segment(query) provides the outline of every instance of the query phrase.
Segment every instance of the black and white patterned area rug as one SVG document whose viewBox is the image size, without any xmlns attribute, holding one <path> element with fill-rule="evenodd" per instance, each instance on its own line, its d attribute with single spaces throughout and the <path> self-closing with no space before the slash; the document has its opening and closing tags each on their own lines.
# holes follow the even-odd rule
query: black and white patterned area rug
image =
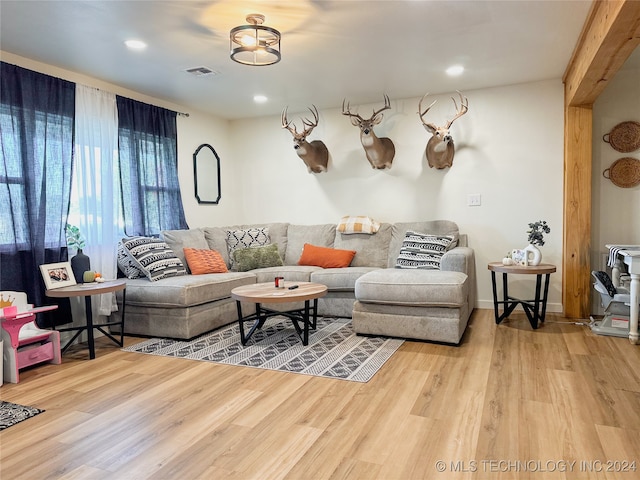
<svg viewBox="0 0 640 480">
<path fill-rule="evenodd" d="M 262 329 L 255 332 L 245 347 L 241 345 L 238 322 L 188 341 L 154 338 L 122 349 L 126 351 L 191 359 L 234 365 L 282 371 L 362 382 L 368 382 L 402 344 L 405 340 L 376 337 L 364 337 L 355 335 L 350 319 L 318 318 L 316 330 L 310 332 L 309 345 L 304 347 L 290 320 L 283 317 L 273 317 L 268 319 Z"/>
<path fill-rule="evenodd" d="M 0 401 L 0 430 L 3 430 L 30 418 L 45 411 L 34 407 L 24 406 L 4 401 Z"/>
</svg>

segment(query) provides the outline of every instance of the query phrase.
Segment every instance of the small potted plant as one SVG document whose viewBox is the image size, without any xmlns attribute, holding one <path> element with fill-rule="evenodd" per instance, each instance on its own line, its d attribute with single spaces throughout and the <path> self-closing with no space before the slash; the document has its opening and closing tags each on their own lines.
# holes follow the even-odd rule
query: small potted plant
<svg viewBox="0 0 640 480">
<path fill-rule="evenodd" d="M 74 276 L 77 283 L 83 283 L 84 279 L 84 272 L 89 271 L 90 269 L 90 258 L 82 252 L 86 243 L 83 235 L 78 227 L 67 223 L 65 229 L 66 235 L 67 247 L 76 248 L 77 253 L 70 261 Z"/>
<path fill-rule="evenodd" d="M 548 234 L 551 230 L 546 221 L 540 220 L 541 221 L 533 222 L 528 224 L 529 230 L 527 229 L 529 245 L 524 250 L 532 253 L 533 257 L 528 260 L 528 264 L 533 266 L 541 264 L 542 255 L 537 246 L 543 246 L 545 242 L 544 239 L 544 234 Z"/>
<path fill-rule="evenodd" d="M 543 246 L 545 242 L 544 241 L 544 236 L 543 234 L 547 233 L 547 235 L 551 231 L 546 221 L 541 220 L 536 222 L 530 223 L 528 224 L 529 228 L 528 232 L 528 242 L 532 245 Z"/>
<path fill-rule="evenodd" d="M 75 248 L 80 254 L 85 246 L 85 240 L 79 228 L 75 226 L 68 223 L 67 222 L 65 230 L 66 236 L 67 246 L 71 248 Z"/>
</svg>

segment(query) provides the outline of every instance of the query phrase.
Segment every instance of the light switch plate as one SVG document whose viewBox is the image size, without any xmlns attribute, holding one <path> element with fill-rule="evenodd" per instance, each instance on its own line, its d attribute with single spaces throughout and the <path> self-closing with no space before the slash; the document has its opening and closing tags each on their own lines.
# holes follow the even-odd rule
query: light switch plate
<svg viewBox="0 0 640 480">
<path fill-rule="evenodd" d="M 481 194 L 468 194 L 467 203 L 468 206 L 481 206 Z"/>
</svg>

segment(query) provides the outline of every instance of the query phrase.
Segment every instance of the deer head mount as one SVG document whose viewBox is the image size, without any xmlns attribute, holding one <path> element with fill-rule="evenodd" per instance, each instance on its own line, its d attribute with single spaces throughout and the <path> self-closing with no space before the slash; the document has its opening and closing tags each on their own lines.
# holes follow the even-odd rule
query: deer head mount
<svg viewBox="0 0 640 480">
<path fill-rule="evenodd" d="M 321 140 L 315 140 L 311 142 L 307 142 L 306 138 L 318 124 L 319 118 L 317 108 L 313 104 L 313 109 L 309 108 L 313 116 L 314 120 L 312 121 L 306 118 L 301 120 L 305 126 L 304 130 L 298 134 L 295 124 L 287 120 L 287 106 L 282 113 L 282 127 L 290 131 L 293 137 L 294 148 L 297 154 L 303 161 L 306 165 L 309 173 L 317 173 L 326 172 L 328 167 L 328 158 L 329 154 L 326 146 Z"/>
<path fill-rule="evenodd" d="M 360 127 L 360 138 L 367 158 L 373 169 L 387 169 L 391 167 L 395 153 L 395 147 L 391 139 L 384 137 L 379 139 L 373 131 L 373 127 L 381 122 L 383 117 L 382 112 L 390 107 L 390 102 L 388 96 L 384 94 L 384 107 L 378 110 L 374 110 L 372 116 L 368 119 L 364 119 L 358 114 L 351 114 L 349 103 L 345 104 L 346 100 L 343 100 L 342 110 L 342 114 L 350 117 L 352 125 Z"/>
<path fill-rule="evenodd" d="M 419 103 L 419 109 L 418 113 L 425 129 L 433 135 L 429 140 L 426 147 L 426 155 L 428 163 L 431 168 L 442 169 L 452 166 L 455 150 L 453 139 L 450 133 L 450 127 L 456 119 L 468 112 L 468 99 L 458 91 L 460 98 L 460 108 L 454 97 L 451 97 L 456 109 L 456 114 L 445 126 L 439 127 L 432 123 L 425 122 L 424 116 L 437 101 L 436 99 L 422 113 L 422 102 L 428 95 L 423 96 Z"/>
</svg>

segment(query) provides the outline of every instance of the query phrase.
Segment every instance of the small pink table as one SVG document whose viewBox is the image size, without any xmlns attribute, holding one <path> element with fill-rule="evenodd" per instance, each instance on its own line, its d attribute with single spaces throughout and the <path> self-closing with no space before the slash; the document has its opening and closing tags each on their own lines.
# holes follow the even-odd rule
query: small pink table
<svg viewBox="0 0 640 480">
<path fill-rule="evenodd" d="M 0 319 L 3 329 L 6 333 L 3 337 L 8 337 L 9 346 L 5 347 L 7 351 L 4 368 L 4 380 L 11 383 L 19 383 L 19 370 L 35 364 L 46 362 L 57 364 L 61 364 L 60 341 L 59 332 L 46 330 L 37 330 L 35 334 L 20 341 L 19 333 L 23 326 L 34 321 L 37 313 L 58 309 L 57 305 L 34 308 L 11 315 L 5 315 L 0 309 Z M 31 344 L 33 348 L 25 348 Z"/>
</svg>

